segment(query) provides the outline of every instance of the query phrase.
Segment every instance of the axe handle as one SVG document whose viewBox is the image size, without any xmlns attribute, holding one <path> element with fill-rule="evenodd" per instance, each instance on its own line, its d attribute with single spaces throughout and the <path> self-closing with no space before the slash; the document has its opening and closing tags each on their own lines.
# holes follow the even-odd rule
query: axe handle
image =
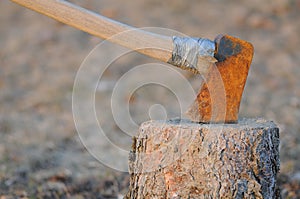
<svg viewBox="0 0 300 199">
<path fill-rule="evenodd" d="M 168 62 L 172 58 L 173 43 L 172 38 L 134 28 L 116 21 L 110 19 L 68 2 L 64 0 L 11 0 L 11 1 L 45 15 L 63 23 L 71 26 L 103 39 L 107 39 L 112 42 L 137 51 L 148 56 L 164 62 Z M 121 36 L 111 37 L 119 33 L 123 33 Z"/>
</svg>

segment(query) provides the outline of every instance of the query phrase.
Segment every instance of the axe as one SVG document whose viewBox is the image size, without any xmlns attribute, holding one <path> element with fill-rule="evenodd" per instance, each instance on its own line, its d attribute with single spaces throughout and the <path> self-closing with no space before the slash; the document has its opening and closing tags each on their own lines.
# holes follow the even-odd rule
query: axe
<svg viewBox="0 0 300 199">
<path fill-rule="evenodd" d="M 185 70 L 188 70 L 196 74 L 200 74 L 206 77 L 206 81 L 202 84 L 195 101 L 187 112 L 187 114 L 192 121 L 204 123 L 237 123 L 239 108 L 250 65 L 252 61 L 253 53 L 253 47 L 249 42 L 227 35 L 220 35 L 216 37 L 214 41 L 203 38 L 175 37 L 170 37 L 141 30 L 135 28 L 110 19 L 63 0 L 10 0 L 16 3 L 50 17 L 56 20 L 96 36 L 137 51 L 152 58 L 171 64 Z M 111 37 L 114 35 L 122 32 L 122 37 Z"/>
</svg>

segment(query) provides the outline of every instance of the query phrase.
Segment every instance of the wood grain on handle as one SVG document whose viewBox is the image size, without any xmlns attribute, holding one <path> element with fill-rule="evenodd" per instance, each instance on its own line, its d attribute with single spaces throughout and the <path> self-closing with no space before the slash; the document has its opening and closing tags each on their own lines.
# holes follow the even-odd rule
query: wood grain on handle
<svg viewBox="0 0 300 199">
<path fill-rule="evenodd" d="M 110 19 L 70 3 L 64 0 L 11 0 L 11 1 L 50 17 L 56 20 L 76 28 L 103 39 L 107 39 L 112 42 L 137 51 L 148 56 L 164 62 L 168 62 L 172 55 L 173 43 L 171 37 L 163 36 L 158 34 L 152 33 L 137 29 Z M 121 36 L 113 37 L 112 36 L 119 33 L 123 33 Z"/>
</svg>

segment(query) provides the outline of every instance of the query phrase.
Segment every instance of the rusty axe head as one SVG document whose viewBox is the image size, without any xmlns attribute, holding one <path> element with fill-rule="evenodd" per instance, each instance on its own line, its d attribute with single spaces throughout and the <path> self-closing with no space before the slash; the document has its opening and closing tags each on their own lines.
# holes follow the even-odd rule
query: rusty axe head
<svg viewBox="0 0 300 199">
<path fill-rule="evenodd" d="M 253 47 L 249 42 L 227 35 L 218 35 L 215 40 L 216 49 L 215 50 L 214 56 L 217 60 L 214 66 L 213 63 L 209 69 L 207 77 L 200 90 L 194 103 L 187 112 L 190 119 L 196 122 L 209 123 L 236 123 L 238 119 L 239 108 L 250 65 L 253 57 Z"/>
</svg>

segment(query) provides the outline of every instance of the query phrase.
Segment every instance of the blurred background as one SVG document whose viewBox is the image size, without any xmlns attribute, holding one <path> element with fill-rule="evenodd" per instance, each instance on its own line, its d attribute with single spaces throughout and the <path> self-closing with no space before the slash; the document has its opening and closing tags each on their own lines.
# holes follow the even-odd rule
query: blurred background
<svg viewBox="0 0 300 199">
<path fill-rule="evenodd" d="M 74 80 L 81 63 L 91 50 L 102 40 L 4 0 L 0 2 L 0 131 L 0 198 L 121 198 L 127 191 L 129 184 L 128 173 L 114 170 L 102 164 L 90 154 L 80 140 L 75 127 L 72 112 L 72 93 Z M 119 0 L 69 0 L 72 2 L 108 17 L 136 27 L 162 27 L 175 30 L 196 37 L 206 37 L 212 39 L 220 33 L 226 33 L 249 41 L 255 46 L 255 52 L 240 110 L 240 117 L 261 117 L 275 122 L 280 128 L 281 143 L 280 148 L 281 170 L 277 180 L 283 198 L 300 198 L 300 47 L 300 0 L 282 0 L 249 1 L 227 0 L 222 1 L 166 0 L 123 1 Z M 137 53 L 131 53 L 116 61 L 104 74 L 105 83 L 96 90 L 96 102 L 97 115 L 110 140 L 117 145 L 129 151 L 131 144 L 131 138 L 123 133 L 119 126 L 111 119 L 110 94 L 116 81 L 125 73 L 138 64 L 156 62 Z M 160 112 L 169 118 L 180 115 L 176 99 L 170 90 L 157 86 L 145 86 L 130 96 L 130 112 L 137 125 L 150 119 L 148 109 L 154 104 L 163 104 L 165 112 Z M 90 138 L 103 153 L 110 150 L 103 140 L 97 140 Z M 179 70 L 197 90 L 195 77 L 189 73 Z M 115 164 L 128 164 L 117 160 Z M 144 78 L 142 74 L 136 78 Z M 158 106 L 158 112 L 162 110 Z"/>
</svg>

